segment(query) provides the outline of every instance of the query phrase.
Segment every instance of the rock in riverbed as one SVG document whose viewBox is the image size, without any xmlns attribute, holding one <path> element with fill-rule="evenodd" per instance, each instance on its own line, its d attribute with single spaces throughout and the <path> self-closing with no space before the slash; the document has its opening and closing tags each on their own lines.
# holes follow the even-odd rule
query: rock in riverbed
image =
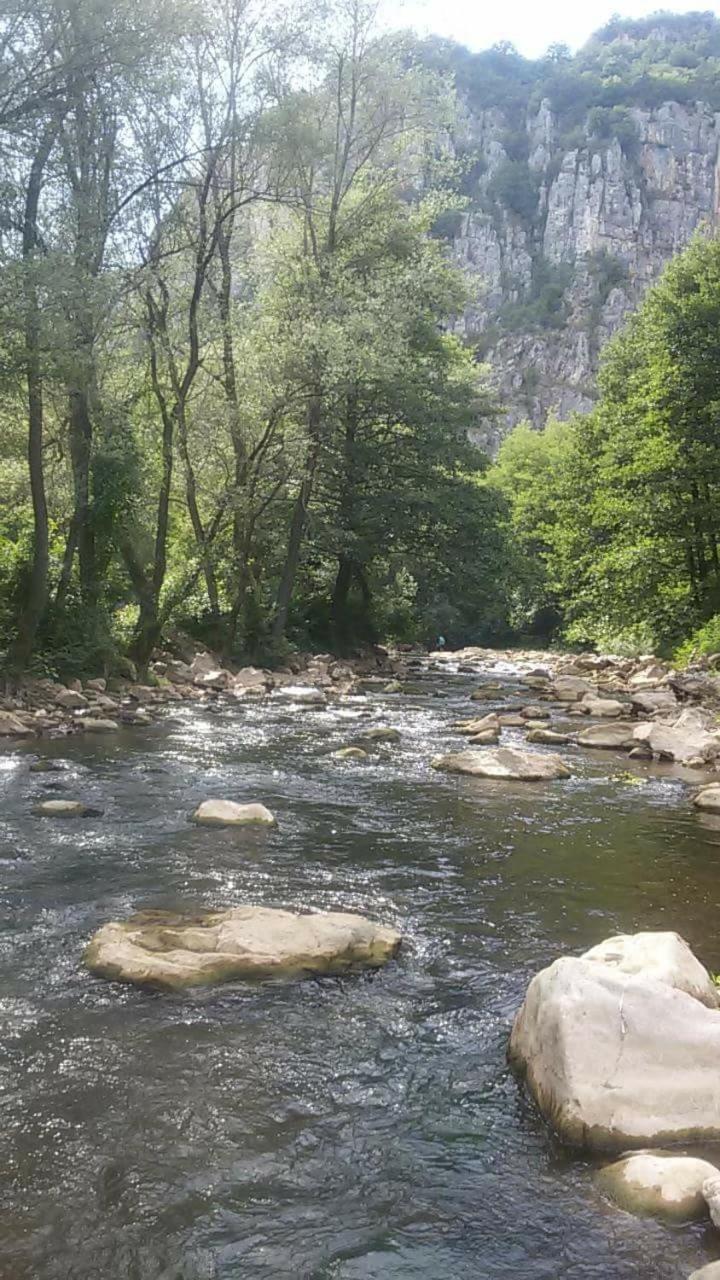
<svg viewBox="0 0 720 1280">
<path fill-rule="evenodd" d="M 302 914 L 247 905 L 224 911 L 182 915 L 165 912 L 142 912 L 125 922 L 109 922 L 94 935 L 85 953 L 86 964 L 93 973 L 114 980 L 175 990 L 211 983 L 240 979 L 338 972 L 360 965 L 377 968 L 397 953 L 402 937 L 395 929 L 377 924 L 359 915 L 337 912 Z"/>
<path fill-rule="evenodd" d="M 101 811 L 86 805 L 80 801 L 64 799 L 42 801 L 33 806 L 33 811 L 36 815 L 52 817 L 67 818 L 93 816 L 99 816 Z"/>
<path fill-rule="evenodd" d="M 573 741 L 571 735 L 561 733 L 556 731 L 541 727 L 535 727 L 530 730 L 527 735 L 527 741 L 531 743 L 536 743 L 559 746 L 568 744 Z"/>
<path fill-rule="evenodd" d="M 568 1143 L 596 1149 L 617 1150 L 639 1145 L 720 1138 L 720 1095 L 717 1068 L 720 1052 L 720 1015 L 714 983 L 678 935 L 659 933 L 613 938 L 581 957 L 563 957 L 534 977 L 511 1032 L 509 1059 L 522 1073 L 543 1114 Z"/>
<path fill-rule="evenodd" d="M 268 827 L 277 825 L 275 817 L 264 805 L 259 803 L 241 804 L 231 801 L 210 799 L 202 802 L 190 817 L 190 821 L 197 825 L 208 826 L 235 826 L 258 825 Z"/>
<path fill-rule="evenodd" d="M 468 750 L 435 757 L 431 763 L 433 768 L 442 771 L 492 779 L 532 781 L 551 780 L 570 776 L 571 771 L 557 754 L 527 751 L 501 747 L 493 750 Z"/>
<path fill-rule="evenodd" d="M 597 1182 L 601 1190 L 621 1207 L 633 1213 L 657 1215 L 674 1221 L 688 1221 L 708 1215 L 708 1204 L 702 1190 L 708 1179 L 720 1176 L 720 1171 L 708 1161 L 671 1153 L 641 1151 L 624 1157 L 620 1160 L 602 1169 L 597 1176 Z"/>
<path fill-rule="evenodd" d="M 583 730 L 577 736 L 578 745 L 589 748 L 618 750 L 633 746 L 635 740 L 633 736 L 635 726 L 631 724 L 611 723 L 613 724 L 595 725 Z"/>
<path fill-rule="evenodd" d="M 710 812 L 720 812 L 720 783 L 714 783 L 702 788 L 693 798 L 693 802 L 694 806 L 702 810 Z"/>
<path fill-rule="evenodd" d="M 693 1272 L 688 1280 L 720 1280 L 720 1261 L 712 1262 Z"/>
</svg>

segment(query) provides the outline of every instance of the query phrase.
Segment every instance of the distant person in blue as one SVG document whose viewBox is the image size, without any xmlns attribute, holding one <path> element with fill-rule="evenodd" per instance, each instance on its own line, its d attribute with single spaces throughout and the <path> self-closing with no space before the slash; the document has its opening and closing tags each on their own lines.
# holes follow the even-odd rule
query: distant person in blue
<svg viewBox="0 0 720 1280">
<path fill-rule="evenodd" d="M 439 650 L 444 649 L 446 643 L 444 635 L 439 635 L 437 641 L 437 647 Z"/>
</svg>

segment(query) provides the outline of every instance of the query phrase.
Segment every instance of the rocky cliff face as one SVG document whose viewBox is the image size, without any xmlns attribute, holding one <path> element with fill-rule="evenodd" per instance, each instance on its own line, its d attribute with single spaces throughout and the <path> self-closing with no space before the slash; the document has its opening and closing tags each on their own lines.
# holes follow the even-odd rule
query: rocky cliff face
<svg viewBox="0 0 720 1280">
<path fill-rule="evenodd" d="M 720 115 L 704 105 L 668 102 L 651 109 L 633 107 L 623 113 L 621 136 L 593 137 L 592 117 L 568 140 L 546 100 L 538 109 L 513 122 L 498 110 L 466 111 L 454 139 L 457 154 L 473 157 L 474 170 L 465 185 L 470 205 L 450 228 L 456 256 L 469 275 L 474 298 L 456 326 L 490 365 L 505 411 L 497 424 L 479 426 L 476 439 L 492 452 L 511 426 L 525 418 L 540 427 L 552 412 L 561 417 L 592 406 L 599 351 L 673 254 L 682 249 L 698 226 L 716 224 L 720 194 L 718 159 Z"/>
</svg>

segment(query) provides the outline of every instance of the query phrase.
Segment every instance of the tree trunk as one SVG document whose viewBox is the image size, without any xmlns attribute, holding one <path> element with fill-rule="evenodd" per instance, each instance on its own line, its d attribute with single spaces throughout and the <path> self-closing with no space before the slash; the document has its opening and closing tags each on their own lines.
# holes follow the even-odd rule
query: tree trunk
<svg viewBox="0 0 720 1280">
<path fill-rule="evenodd" d="M 348 599 L 355 568 L 351 559 L 343 554 L 339 556 L 338 568 L 331 601 L 331 615 L 335 646 L 339 653 L 345 653 L 350 643 L 350 631 L 348 613 Z"/>
<path fill-rule="evenodd" d="M 26 665 L 32 653 L 38 629 L 48 604 L 49 530 L 44 474 L 43 445 L 44 417 L 41 359 L 41 323 L 37 284 L 32 270 L 37 243 L 37 214 L 44 170 L 57 135 L 59 125 L 53 124 L 45 132 L 32 163 L 26 196 L 23 229 L 23 259 L 25 271 L 25 309 L 24 342 L 28 413 L 28 447 L 27 451 L 34 524 L 33 553 L 26 600 L 19 619 L 16 636 L 11 648 L 11 663 L 21 668 Z"/>
<path fill-rule="evenodd" d="M 77 536 L 77 542 L 81 596 L 84 604 L 93 607 L 97 603 L 99 587 L 97 580 L 95 557 L 95 541 L 91 503 L 90 475 L 92 442 L 92 422 L 87 388 L 82 386 L 71 386 L 68 390 L 70 447 L 73 474 L 75 507 L 74 520 Z"/>
<path fill-rule="evenodd" d="M 272 630 L 273 640 L 278 641 L 284 636 L 305 532 L 308 508 L 312 492 L 315 472 L 318 460 L 319 446 L 314 440 L 307 458 L 305 472 L 295 502 L 289 532 L 285 561 L 276 599 L 276 610 Z M 320 407 L 318 402 L 314 401 L 310 410 L 310 418 L 316 427 L 319 426 Z"/>
</svg>

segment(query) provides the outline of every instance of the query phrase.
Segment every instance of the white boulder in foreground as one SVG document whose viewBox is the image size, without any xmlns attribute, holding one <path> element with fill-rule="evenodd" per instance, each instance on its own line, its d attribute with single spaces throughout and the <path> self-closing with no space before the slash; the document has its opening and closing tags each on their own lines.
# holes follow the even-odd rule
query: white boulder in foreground
<svg viewBox="0 0 720 1280">
<path fill-rule="evenodd" d="M 720 1011 L 711 979 L 678 935 L 661 933 L 615 938 L 579 958 L 563 957 L 533 978 L 511 1032 L 509 1059 L 523 1075 L 543 1114 L 566 1142 L 595 1149 L 620 1150 L 641 1145 L 720 1138 L 720 1088 L 717 1081 L 720 1058 Z"/>
<path fill-rule="evenodd" d="M 435 757 L 431 763 L 433 768 L 442 771 L 492 779 L 531 781 L 551 780 L 570 776 L 571 771 L 560 757 L 555 754 L 500 747 L 488 750 L 466 750 Z"/>
<path fill-rule="evenodd" d="M 210 826 L 232 826 L 259 825 L 268 827 L 277 825 L 275 817 L 264 805 L 259 803 L 239 804 L 231 801 L 210 799 L 202 802 L 190 817 L 190 821 L 197 825 Z"/>
<path fill-rule="evenodd" d="M 693 1272 L 688 1280 L 720 1280 L 720 1261 L 716 1261 L 708 1264 L 700 1269 Z"/>
<path fill-rule="evenodd" d="M 397 953 L 402 937 L 397 931 L 354 914 L 335 912 L 301 914 L 247 905 L 223 911 L 181 915 L 159 911 L 140 912 L 127 921 L 106 923 L 92 938 L 85 953 L 85 962 L 92 972 L 108 979 L 175 990 L 236 979 L 294 976 L 304 973 L 336 973 L 358 965 L 379 967 Z"/>
<path fill-rule="evenodd" d="M 705 1217 L 708 1212 L 708 1205 L 702 1190 L 709 1178 L 720 1177 L 720 1171 L 707 1161 L 681 1155 L 643 1151 L 623 1157 L 615 1163 L 602 1169 L 597 1176 L 597 1184 L 604 1193 L 621 1207 L 633 1213 L 657 1215 L 671 1220 L 684 1221 Z"/>
</svg>

